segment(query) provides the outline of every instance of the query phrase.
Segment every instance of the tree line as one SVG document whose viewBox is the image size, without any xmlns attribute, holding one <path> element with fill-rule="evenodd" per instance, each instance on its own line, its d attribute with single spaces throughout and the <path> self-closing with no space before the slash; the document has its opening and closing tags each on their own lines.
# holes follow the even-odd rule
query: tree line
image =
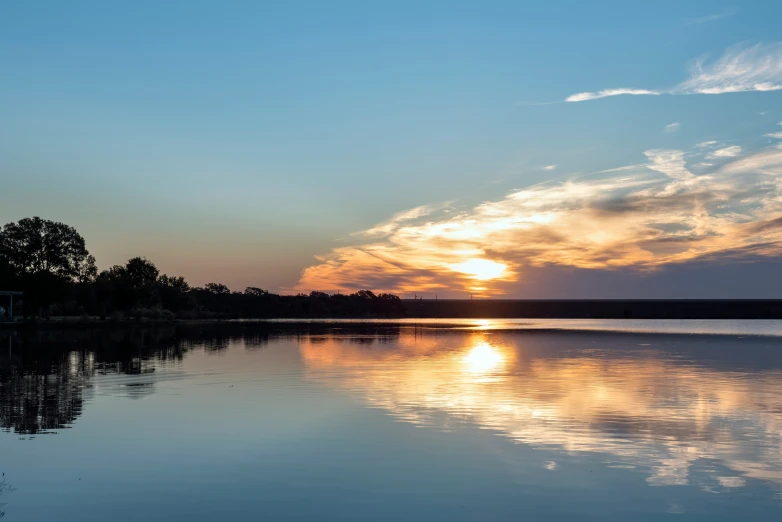
<svg viewBox="0 0 782 522">
<path fill-rule="evenodd" d="M 87 249 L 84 238 L 72 227 L 66 224 L 33 217 L 6 224 L 0 231 L 0 290 L 15 290 L 25 292 L 15 308 L 15 313 L 30 317 L 69 316 L 94 316 L 102 319 L 113 318 L 159 319 L 309 317 L 399 317 L 405 314 L 399 296 L 385 293 L 377 295 L 369 290 L 361 290 L 348 295 L 313 291 L 309 294 L 277 295 L 256 287 L 248 287 L 242 292 L 232 291 L 222 283 L 210 283 L 200 287 L 191 287 L 183 277 L 162 274 L 153 262 L 142 257 L 135 257 L 124 263 L 99 272 L 94 258 Z"/>
</svg>

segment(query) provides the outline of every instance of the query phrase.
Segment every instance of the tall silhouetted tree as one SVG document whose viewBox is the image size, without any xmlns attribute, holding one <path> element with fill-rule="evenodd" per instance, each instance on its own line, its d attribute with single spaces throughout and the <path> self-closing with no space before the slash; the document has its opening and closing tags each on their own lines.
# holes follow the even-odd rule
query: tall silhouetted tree
<svg viewBox="0 0 782 522">
<path fill-rule="evenodd" d="M 96 275 L 95 261 L 86 248 L 84 238 L 72 227 L 65 224 L 35 217 L 23 219 L 16 223 L 8 223 L 0 231 L 0 259 L 5 278 L 12 276 L 25 292 L 27 314 L 33 306 L 42 308 L 65 296 L 69 289 L 69 283 L 92 281 Z"/>
<path fill-rule="evenodd" d="M 136 257 L 129 260 L 125 267 L 125 273 L 134 291 L 137 305 L 146 306 L 153 306 L 155 299 L 155 286 L 159 273 L 157 267 L 150 261 L 141 257 Z"/>
</svg>

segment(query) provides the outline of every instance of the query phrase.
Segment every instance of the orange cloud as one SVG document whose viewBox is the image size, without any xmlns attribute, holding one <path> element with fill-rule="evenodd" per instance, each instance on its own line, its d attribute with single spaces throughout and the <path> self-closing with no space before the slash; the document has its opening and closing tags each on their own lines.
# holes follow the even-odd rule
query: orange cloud
<svg viewBox="0 0 782 522">
<path fill-rule="evenodd" d="M 739 157 L 715 155 L 716 143 L 688 155 L 678 150 L 647 150 L 648 163 L 613 170 L 609 176 L 578 178 L 555 184 L 543 184 L 515 191 L 496 201 L 485 202 L 472 209 L 458 212 L 446 205 L 419 207 L 402 213 L 366 231 L 354 234 L 357 244 L 338 248 L 318 258 L 319 263 L 304 270 L 294 290 L 301 291 L 369 288 L 398 293 L 468 292 L 483 295 L 498 294 L 508 282 L 523 282 L 524 267 L 559 266 L 602 269 L 633 267 L 646 270 L 725 252 L 751 250 L 754 255 L 775 255 L 781 253 L 782 227 L 782 148 L 778 147 Z M 711 169 L 695 175 L 690 163 Z M 708 156 L 722 163 L 716 164 L 696 163 Z"/>
</svg>

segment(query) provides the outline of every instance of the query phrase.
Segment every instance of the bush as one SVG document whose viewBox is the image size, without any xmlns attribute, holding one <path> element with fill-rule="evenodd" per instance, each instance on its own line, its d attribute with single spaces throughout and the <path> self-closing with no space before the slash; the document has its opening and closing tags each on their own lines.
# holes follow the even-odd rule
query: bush
<svg viewBox="0 0 782 522">
<path fill-rule="evenodd" d="M 131 311 L 130 315 L 137 321 L 173 321 L 175 318 L 175 314 L 169 310 L 158 307 L 152 308 L 136 308 Z"/>
</svg>

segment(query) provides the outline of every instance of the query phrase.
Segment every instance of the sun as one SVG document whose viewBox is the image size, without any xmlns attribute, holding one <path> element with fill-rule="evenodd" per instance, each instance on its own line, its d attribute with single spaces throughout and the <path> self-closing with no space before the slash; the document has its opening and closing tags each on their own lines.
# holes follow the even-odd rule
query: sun
<svg viewBox="0 0 782 522">
<path fill-rule="evenodd" d="M 489 373 L 498 370 L 504 362 L 504 356 L 497 350 L 486 342 L 480 342 L 461 358 L 469 372 L 474 373 Z"/>
<path fill-rule="evenodd" d="M 457 272 L 467 274 L 478 280 L 488 280 L 495 279 L 502 276 L 507 269 L 507 265 L 486 259 L 472 258 L 461 263 L 449 265 L 451 269 Z"/>
</svg>

